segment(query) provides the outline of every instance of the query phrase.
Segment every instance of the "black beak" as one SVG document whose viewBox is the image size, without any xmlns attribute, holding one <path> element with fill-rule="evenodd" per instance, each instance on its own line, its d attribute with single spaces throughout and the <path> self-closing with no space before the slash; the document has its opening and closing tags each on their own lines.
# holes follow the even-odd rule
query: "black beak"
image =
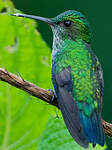
<svg viewBox="0 0 112 150">
<path fill-rule="evenodd" d="M 54 25 L 55 24 L 51 19 L 38 16 L 29 15 L 25 14 L 21 14 L 17 13 L 15 14 L 10 14 L 13 16 L 22 17 L 29 18 L 42 21 L 48 23 L 50 25 Z"/>
</svg>

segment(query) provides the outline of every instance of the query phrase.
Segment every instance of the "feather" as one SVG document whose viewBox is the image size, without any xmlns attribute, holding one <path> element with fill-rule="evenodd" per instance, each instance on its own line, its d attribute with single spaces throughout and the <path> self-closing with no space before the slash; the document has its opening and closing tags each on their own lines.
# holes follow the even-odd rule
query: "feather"
<svg viewBox="0 0 112 150">
<path fill-rule="evenodd" d="M 81 112 L 80 111 L 80 116 L 81 122 L 85 136 L 88 142 L 90 143 L 97 144 L 101 144 L 99 145 L 104 146 L 104 140 L 103 127 L 101 123 L 101 121 L 100 117 L 97 112 L 94 112 L 91 116 L 91 117 L 86 116 Z"/>
<path fill-rule="evenodd" d="M 78 109 L 78 106 L 72 94 L 73 84 L 71 75 L 71 71 L 70 66 L 69 68 L 65 68 L 59 73 L 55 75 L 54 79 L 54 86 L 58 101 L 59 107 L 60 108 L 66 125 L 71 135 L 75 140 L 75 141 L 83 147 L 86 148 L 88 148 L 88 143 L 92 143 L 93 145 L 98 144 L 100 144 L 102 147 L 104 144 L 104 137 L 103 126 L 102 128 L 100 113 L 97 112 L 97 110 L 93 111 L 91 115 L 92 116 L 87 116 L 82 111 Z M 89 104 L 87 108 L 90 107 Z M 87 104 L 83 105 L 86 106 L 86 105 Z"/>
<path fill-rule="evenodd" d="M 55 91 L 57 95 L 59 107 L 61 109 L 64 120 L 69 131 L 71 135 L 76 141 L 79 144 L 85 148 L 88 148 L 88 142 L 85 137 L 80 122 L 80 117 L 78 108 L 76 102 L 75 102 L 71 93 L 72 85 L 72 80 L 70 72 L 70 68 L 65 68 L 67 69 L 63 69 L 60 73 L 56 74 L 55 81 L 55 85 L 54 83 L 55 87 L 54 86 L 55 90 Z"/>
</svg>

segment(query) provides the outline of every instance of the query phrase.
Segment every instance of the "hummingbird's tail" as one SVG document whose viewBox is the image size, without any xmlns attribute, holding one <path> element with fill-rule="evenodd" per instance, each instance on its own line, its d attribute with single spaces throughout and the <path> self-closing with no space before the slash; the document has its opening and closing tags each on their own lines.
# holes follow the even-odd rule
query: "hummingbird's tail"
<svg viewBox="0 0 112 150">
<path fill-rule="evenodd" d="M 105 142 L 104 138 L 104 134 L 103 127 L 101 122 L 101 118 L 97 112 L 94 112 L 91 117 L 89 117 L 85 116 L 81 111 L 80 113 L 80 117 L 83 130 L 86 138 L 89 143 L 98 144 L 102 146 L 104 146 L 104 140 Z"/>
</svg>

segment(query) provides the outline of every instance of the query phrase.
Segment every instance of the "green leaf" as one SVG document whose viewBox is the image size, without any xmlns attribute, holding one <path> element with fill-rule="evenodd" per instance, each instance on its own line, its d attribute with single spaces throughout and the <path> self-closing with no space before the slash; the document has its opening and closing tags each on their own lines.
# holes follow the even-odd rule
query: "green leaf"
<svg viewBox="0 0 112 150">
<path fill-rule="evenodd" d="M 50 119 L 48 121 L 45 131 L 43 133 L 43 137 L 42 135 L 41 141 L 39 145 L 38 150 L 86 150 L 80 146 L 73 140 L 68 131 L 67 128 L 66 128 L 63 120 L 62 117 L 50 117 Z M 102 147 L 98 145 L 94 148 L 94 150 L 106 150 L 106 146 Z M 90 144 L 90 148 L 87 150 L 93 150 L 92 144 L 91 146 Z"/>
<path fill-rule="evenodd" d="M 15 12 L 13 5 L 10 0 L 0 0 L 0 11 L 3 13 L 0 13 L 0 67 L 6 68 L 7 70 L 11 72 L 19 75 L 23 78 L 32 82 L 39 86 L 47 89 L 52 88 L 51 79 L 50 54 L 50 50 L 46 44 L 42 39 L 40 35 L 36 30 L 36 23 L 32 20 L 23 18 L 19 18 L 8 15 Z M 34 150 L 37 146 L 40 140 L 40 136 L 45 128 L 45 126 L 49 116 L 53 113 L 54 107 L 50 106 L 43 102 L 32 97 L 24 92 L 9 85 L 0 81 L 0 150 Z"/>
</svg>

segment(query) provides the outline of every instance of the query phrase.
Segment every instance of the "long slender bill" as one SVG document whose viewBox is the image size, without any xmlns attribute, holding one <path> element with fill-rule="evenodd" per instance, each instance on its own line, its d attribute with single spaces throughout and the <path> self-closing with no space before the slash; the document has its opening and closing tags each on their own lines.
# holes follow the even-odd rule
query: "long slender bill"
<svg viewBox="0 0 112 150">
<path fill-rule="evenodd" d="M 17 14 L 10 14 L 13 16 L 22 17 L 29 18 L 42 21 L 47 23 L 51 25 L 55 24 L 54 23 L 51 19 L 38 16 L 29 15 L 25 14 L 15 13 Z"/>
</svg>

